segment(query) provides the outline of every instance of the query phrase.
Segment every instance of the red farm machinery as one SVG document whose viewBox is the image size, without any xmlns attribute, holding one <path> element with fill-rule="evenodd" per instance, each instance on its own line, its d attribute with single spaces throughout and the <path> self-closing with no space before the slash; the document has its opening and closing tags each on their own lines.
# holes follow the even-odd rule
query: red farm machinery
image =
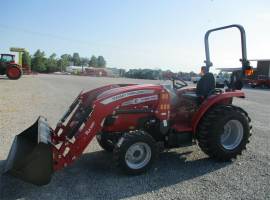
<svg viewBox="0 0 270 200">
<path fill-rule="evenodd" d="M 246 83 L 252 87 L 253 88 L 270 88 L 270 59 L 254 59 L 249 61 L 256 61 L 257 63 L 257 67 L 258 68 L 254 69 L 254 73 L 246 79 L 245 83 Z"/>
<path fill-rule="evenodd" d="M 167 149 L 190 145 L 197 143 L 205 153 L 215 160 L 226 161 L 236 158 L 245 149 L 251 134 L 250 118 L 245 110 L 232 104 L 234 98 L 244 98 L 245 94 L 241 90 L 241 83 L 246 71 L 251 69 L 247 60 L 245 30 L 241 25 L 231 25 L 206 31 L 205 44 L 206 60 L 205 73 L 198 83 L 196 88 L 186 87 L 187 83 L 181 80 L 172 80 L 171 85 L 137 84 L 113 84 L 80 93 L 60 120 L 55 129 L 51 128 L 44 117 L 39 117 L 33 125 L 15 137 L 5 165 L 5 172 L 28 182 L 38 185 L 50 183 L 51 175 L 76 161 L 82 154 L 85 149 L 95 136 L 100 145 L 104 150 L 112 152 L 118 167 L 128 174 L 136 175 L 144 172 L 151 167 L 162 149 Z M 208 39 L 210 33 L 229 28 L 236 28 L 240 30 L 242 46 L 242 76 L 231 79 L 227 89 L 215 88 L 215 79 L 212 73 L 209 73 L 209 69 L 212 65 L 210 58 Z"/>
<path fill-rule="evenodd" d="M 15 55 L 9 54 L 0 54 L 0 75 L 7 75 L 8 78 L 14 80 L 16 80 L 20 78 L 22 74 L 22 71 L 21 66 L 15 63 Z"/>
</svg>

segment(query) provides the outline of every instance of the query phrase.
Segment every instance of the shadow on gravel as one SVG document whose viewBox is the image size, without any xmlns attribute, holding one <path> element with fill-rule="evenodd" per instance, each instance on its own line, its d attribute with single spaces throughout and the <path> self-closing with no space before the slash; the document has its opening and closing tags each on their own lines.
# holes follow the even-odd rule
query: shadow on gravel
<svg viewBox="0 0 270 200">
<path fill-rule="evenodd" d="M 1 76 L 0 74 L 0 80 L 9 80 L 11 79 L 7 79 L 9 78 L 5 76 Z"/>
<path fill-rule="evenodd" d="M 150 192 L 179 183 L 210 173 L 226 166 L 229 163 L 218 163 L 206 158 L 190 161 L 186 161 L 186 155 L 192 152 L 185 152 L 181 154 L 174 152 L 166 152 L 161 154 L 159 159 L 155 164 L 152 170 L 145 174 L 138 176 L 128 176 L 124 175 L 112 165 L 113 161 L 111 154 L 103 151 L 98 151 L 83 155 L 75 164 L 65 169 L 54 174 L 51 183 L 45 186 L 40 187 L 25 183 L 12 177 L 3 174 L 0 178 L 0 199 L 47 199 L 103 199 L 119 199 L 131 197 Z M 4 161 L 0 161 L 0 168 L 3 169 Z"/>
<path fill-rule="evenodd" d="M 254 88 L 246 86 L 242 89 L 250 90 L 254 90 L 257 91 L 255 90 L 260 91 L 270 91 L 270 88 L 266 88 L 258 87 Z"/>
<path fill-rule="evenodd" d="M 0 75 L 0 82 L 1 80 L 8 81 L 15 81 L 17 80 L 12 80 L 8 78 L 8 77 L 4 75 Z M 27 75 L 23 75 L 19 78 L 21 79 L 25 77 Z"/>
</svg>

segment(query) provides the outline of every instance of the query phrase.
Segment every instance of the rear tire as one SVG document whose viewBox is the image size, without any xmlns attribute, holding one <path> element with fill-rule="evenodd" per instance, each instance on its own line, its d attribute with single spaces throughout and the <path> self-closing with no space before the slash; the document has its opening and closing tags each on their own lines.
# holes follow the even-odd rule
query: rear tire
<svg viewBox="0 0 270 200">
<path fill-rule="evenodd" d="M 146 172 L 152 165 L 156 159 L 158 154 L 158 149 L 155 141 L 152 136 L 143 131 L 138 130 L 133 132 L 124 133 L 115 146 L 114 151 L 114 158 L 116 165 L 122 169 L 126 174 L 133 175 L 137 175 Z"/>
<path fill-rule="evenodd" d="M 22 70 L 17 66 L 15 65 L 11 66 L 8 66 L 6 72 L 7 77 L 12 80 L 16 80 L 20 78 L 22 74 Z"/>
<path fill-rule="evenodd" d="M 205 115 L 199 125 L 197 135 L 198 133 L 198 142 L 201 149 L 208 155 L 216 160 L 223 161 L 229 161 L 234 158 L 243 153 L 241 152 L 246 149 L 246 145 L 249 141 L 249 138 L 251 134 L 251 130 L 250 119 L 247 113 L 242 109 L 238 107 L 231 105 L 219 105 L 210 109 Z"/>
</svg>

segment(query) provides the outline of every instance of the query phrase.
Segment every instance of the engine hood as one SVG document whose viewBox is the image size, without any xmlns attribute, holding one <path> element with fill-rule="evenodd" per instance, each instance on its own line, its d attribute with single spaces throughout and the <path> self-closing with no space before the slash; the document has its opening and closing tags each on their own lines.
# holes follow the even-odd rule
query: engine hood
<svg viewBox="0 0 270 200">
<path fill-rule="evenodd" d="M 121 94 L 125 94 L 128 95 L 128 94 L 132 95 L 132 93 L 128 93 L 133 91 L 138 93 L 139 94 L 145 94 L 150 93 L 148 94 L 154 93 L 162 89 L 162 87 L 161 85 L 147 84 L 141 84 L 139 85 L 132 85 L 121 87 L 120 86 L 116 88 L 110 89 L 103 92 L 99 95 L 97 96 L 97 100 L 110 97 Z M 133 95 L 136 95 L 136 93 L 133 93 Z"/>
</svg>

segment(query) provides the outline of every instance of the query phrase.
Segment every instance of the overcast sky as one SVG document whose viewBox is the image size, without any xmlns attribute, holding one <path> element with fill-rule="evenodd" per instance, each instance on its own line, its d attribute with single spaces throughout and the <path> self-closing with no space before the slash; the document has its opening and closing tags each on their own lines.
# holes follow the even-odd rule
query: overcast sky
<svg viewBox="0 0 270 200">
<path fill-rule="evenodd" d="M 136 68 L 170 69 L 174 71 L 194 71 L 198 72 L 205 59 L 203 39 L 205 33 L 208 29 L 236 23 L 241 24 L 245 27 L 247 35 L 248 58 L 270 58 L 270 0 L 264 0 L 155 0 L 93 0 L 89 1 L 83 0 L 45 0 L 31 0 L 19 1 L 10 0 L 1 2 L 0 23 L 0 53 L 7 53 L 11 46 L 26 48 L 32 54 L 38 49 L 45 51 L 47 56 L 54 52 L 59 56 L 65 53 L 79 52 L 80 56 L 89 57 L 94 54 L 104 56 L 107 61 L 109 67 Z M 222 32 L 218 32 L 210 36 L 211 57 L 215 67 L 240 67 L 240 38 L 237 30 L 229 30 Z"/>
</svg>

